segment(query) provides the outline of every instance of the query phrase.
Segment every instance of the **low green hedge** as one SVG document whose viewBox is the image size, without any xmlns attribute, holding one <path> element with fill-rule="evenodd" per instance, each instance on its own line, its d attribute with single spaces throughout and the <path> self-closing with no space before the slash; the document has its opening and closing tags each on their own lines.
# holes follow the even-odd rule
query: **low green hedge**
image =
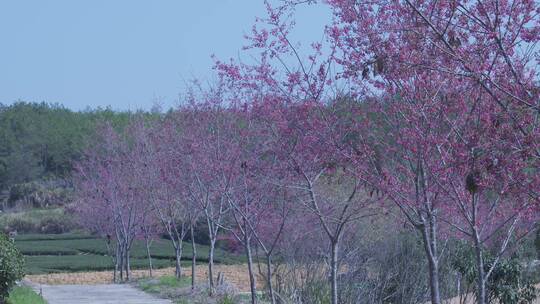
<svg viewBox="0 0 540 304">
<path fill-rule="evenodd" d="M 0 302 L 6 299 L 12 287 L 14 286 L 15 282 L 23 278 L 24 274 L 24 259 L 21 253 L 15 246 L 12 240 L 8 239 L 6 235 L 0 233 Z"/>
</svg>

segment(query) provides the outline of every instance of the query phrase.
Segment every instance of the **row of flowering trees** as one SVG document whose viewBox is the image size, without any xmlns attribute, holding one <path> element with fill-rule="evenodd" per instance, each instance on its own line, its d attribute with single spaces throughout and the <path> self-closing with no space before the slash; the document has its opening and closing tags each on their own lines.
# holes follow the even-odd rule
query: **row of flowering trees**
<svg viewBox="0 0 540 304">
<path fill-rule="evenodd" d="M 265 96 L 262 100 L 239 106 L 212 102 L 187 106 L 157 121 L 137 119 L 121 133 L 106 125 L 102 130 L 101 137 L 78 167 L 79 213 L 89 229 L 114 237 L 116 264 L 121 276 L 129 279 L 129 251 L 135 239 L 151 240 L 160 233 L 168 236 L 175 251 L 177 276 L 182 276 L 180 262 L 184 240 L 190 231 L 192 242 L 195 223 L 202 221 L 206 223 L 210 240 L 208 263 L 208 285 L 214 286 L 213 255 L 217 239 L 225 234 L 232 236 L 245 252 L 254 302 L 256 294 L 254 248 L 262 251 L 266 264 L 265 279 L 270 298 L 276 301 L 272 260 L 290 245 L 290 236 L 309 235 L 311 229 L 321 232 L 329 268 L 329 282 L 335 303 L 339 302 L 338 273 L 341 267 L 340 244 L 347 235 L 357 233 L 356 223 L 368 218 L 402 215 L 401 219 L 416 229 L 424 244 L 426 261 L 429 266 L 432 297 L 438 297 L 439 238 L 460 238 L 470 241 L 479 256 L 477 263 L 482 263 L 482 256 L 488 248 L 496 251 L 497 260 L 529 233 L 538 217 L 538 198 L 533 194 L 539 182 L 530 155 L 508 151 L 512 147 L 499 142 L 503 137 L 491 128 L 491 120 L 480 126 L 478 121 L 467 117 L 481 117 L 486 108 L 460 116 L 457 110 L 438 108 L 429 103 L 420 104 L 393 98 L 380 102 L 359 102 L 345 97 L 328 104 L 314 102 L 292 103 L 274 96 Z M 478 275 L 489 276 L 494 264 L 480 268 Z M 479 136 L 477 132 L 492 134 L 488 137 Z M 464 141 L 474 141 L 474 148 Z"/>
<path fill-rule="evenodd" d="M 339 243 L 349 224 L 376 213 L 373 205 L 377 198 L 367 195 L 365 187 L 350 169 L 352 163 L 342 153 L 350 149 L 347 129 L 355 127 L 349 119 L 342 121 L 348 115 L 343 105 L 327 106 L 311 102 L 291 104 L 276 96 L 267 96 L 259 102 L 240 105 L 214 101 L 217 96 L 213 95 L 203 103 L 189 105 L 159 120 L 146 120 L 137 117 L 125 130 L 120 131 L 107 124 L 100 129 L 99 138 L 90 148 L 86 156 L 77 166 L 76 186 L 79 196 L 76 212 L 88 229 L 115 239 L 114 246 L 115 263 L 121 279 L 130 277 L 129 252 L 134 240 L 138 238 L 146 240 L 149 249 L 150 240 L 160 234 L 166 234 L 171 241 L 176 257 L 176 276 L 181 277 L 180 260 L 182 256 L 183 241 L 190 231 L 192 242 L 194 225 L 202 220 L 207 224 L 210 247 L 208 262 L 208 285 L 214 287 L 213 254 L 218 237 L 226 233 L 231 235 L 246 253 L 253 295 L 255 296 L 255 273 L 252 250 L 255 246 L 263 252 L 267 267 L 265 274 L 270 296 L 275 301 L 272 285 L 272 257 L 284 246 L 283 233 L 307 233 L 301 225 L 317 226 L 325 233 L 329 246 L 327 255 L 331 258 L 332 287 L 337 290 Z M 334 141 L 340 141 L 340 146 L 332 147 Z"/>
<path fill-rule="evenodd" d="M 415 231 L 422 243 L 428 271 L 431 303 L 441 303 L 439 263 L 442 253 L 439 242 L 455 237 L 469 243 L 475 252 L 477 303 L 487 303 L 486 286 L 498 262 L 532 231 L 540 216 L 540 153 L 539 98 L 536 43 L 540 37 L 539 8 L 535 1 L 327 1 L 334 14 L 333 24 L 327 25 L 327 44 L 313 43 L 313 51 L 305 61 L 289 38 L 291 9 L 306 1 L 288 1 L 277 9 L 268 4 L 268 17 L 252 29 L 247 49 L 260 51 L 256 64 L 216 61 L 218 86 L 198 94 L 190 94 L 185 105 L 156 121 L 135 120 L 123 133 L 106 126 L 100 132 L 101 137 L 78 167 L 79 211 L 87 225 L 116 238 L 116 265 L 129 276 L 129 249 L 136 237 L 148 239 L 159 230 L 168 234 L 177 256 L 177 275 L 181 276 L 182 241 L 198 221 L 205 221 L 210 239 L 208 285 L 214 287 L 213 254 L 219 235 L 231 234 L 246 254 L 253 303 L 257 301 L 253 249 L 261 250 L 266 262 L 266 286 L 272 303 L 282 300 L 274 288 L 273 260 L 292 245 L 291 240 L 309 240 L 309 234 L 319 230 L 327 262 L 332 304 L 340 303 L 339 272 L 351 266 L 343 264 L 341 245 L 350 235 L 360 233 L 357 223 L 372 217 L 397 217 Z M 486 265 L 486 253 L 490 252 L 495 261 Z"/>
</svg>

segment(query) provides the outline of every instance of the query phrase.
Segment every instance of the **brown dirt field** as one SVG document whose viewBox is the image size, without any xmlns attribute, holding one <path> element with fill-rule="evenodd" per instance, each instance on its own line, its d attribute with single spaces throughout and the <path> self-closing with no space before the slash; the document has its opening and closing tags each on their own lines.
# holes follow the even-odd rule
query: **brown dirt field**
<svg viewBox="0 0 540 304">
<path fill-rule="evenodd" d="M 34 283 L 50 285 L 77 284 L 93 285 L 98 284 L 112 283 L 112 271 L 101 271 L 99 272 L 62 273 L 47 274 L 45 275 L 27 275 L 26 278 Z M 217 277 L 218 272 L 222 272 L 226 281 L 234 285 L 241 292 L 249 291 L 249 279 L 246 265 L 214 265 L 214 275 Z M 196 267 L 196 279 L 199 283 L 207 281 L 207 265 L 201 265 Z M 163 269 L 155 269 L 152 274 L 156 277 L 167 275 L 174 275 L 174 268 L 165 268 Z M 132 270 L 132 278 L 143 278 L 149 276 L 148 270 Z M 191 277 L 191 267 L 182 267 L 183 275 Z"/>
</svg>

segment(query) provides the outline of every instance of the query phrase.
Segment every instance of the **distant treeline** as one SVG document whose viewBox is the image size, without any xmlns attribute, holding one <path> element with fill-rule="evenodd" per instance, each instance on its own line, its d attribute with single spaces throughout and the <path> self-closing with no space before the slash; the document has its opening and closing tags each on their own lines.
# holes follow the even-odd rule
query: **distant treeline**
<svg viewBox="0 0 540 304">
<path fill-rule="evenodd" d="M 10 105 L 0 104 L 0 191 L 8 188 L 14 184 L 27 182 L 42 178 L 61 178 L 68 177 L 72 169 L 72 163 L 81 156 L 81 152 L 92 136 L 97 125 L 104 122 L 109 122 L 114 126 L 121 127 L 127 124 L 132 115 L 154 115 L 147 113 L 135 113 L 127 111 L 120 112 L 107 108 L 98 108 L 93 110 L 73 111 L 59 104 L 16 102 Z"/>
</svg>

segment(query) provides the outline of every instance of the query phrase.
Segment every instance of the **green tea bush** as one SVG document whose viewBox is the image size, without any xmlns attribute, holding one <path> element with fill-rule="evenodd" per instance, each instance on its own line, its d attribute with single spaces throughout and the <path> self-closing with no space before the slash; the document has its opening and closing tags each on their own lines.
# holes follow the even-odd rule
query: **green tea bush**
<svg viewBox="0 0 540 304">
<path fill-rule="evenodd" d="M 22 255 L 11 240 L 7 238 L 4 234 L 0 234 L 0 303 L 4 302 L 7 297 L 9 292 L 14 285 L 16 281 L 21 279 L 24 275 L 24 260 Z"/>
</svg>

